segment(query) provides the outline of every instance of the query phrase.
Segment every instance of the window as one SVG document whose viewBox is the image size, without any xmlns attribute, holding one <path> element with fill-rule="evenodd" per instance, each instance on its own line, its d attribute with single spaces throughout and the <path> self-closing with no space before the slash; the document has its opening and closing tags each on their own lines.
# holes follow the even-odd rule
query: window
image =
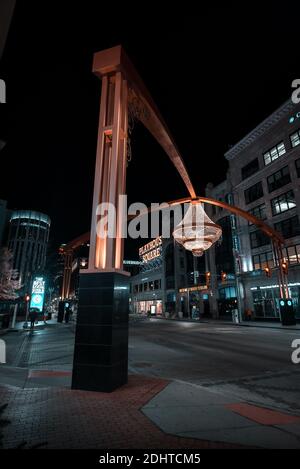
<svg viewBox="0 0 300 469">
<path fill-rule="evenodd" d="M 264 253 L 258 254 L 253 256 L 253 269 L 256 270 L 262 270 L 267 267 L 272 268 L 274 267 L 274 260 L 272 251 L 269 251 Z"/>
<path fill-rule="evenodd" d="M 267 217 L 266 212 L 266 208 L 265 204 L 261 204 L 261 205 L 255 207 L 248 211 L 249 213 L 250 214 L 262 220 L 265 220 Z M 252 224 L 250 221 L 249 224 Z"/>
<path fill-rule="evenodd" d="M 284 238 L 288 238 L 299 235 L 300 233 L 300 228 L 298 216 L 295 216 L 277 223 L 275 223 L 274 228 L 281 233 Z"/>
<path fill-rule="evenodd" d="M 263 191 L 262 184 L 263 183 L 259 182 L 258 183 L 250 187 L 244 191 L 246 205 L 254 201 L 263 196 Z"/>
<path fill-rule="evenodd" d="M 255 173 L 259 170 L 259 165 L 258 158 L 255 158 L 246 165 L 241 169 L 242 180 L 243 180 L 249 177 Z"/>
<path fill-rule="evenodd" d="M 271 200 L 272 214 L 275 215 L 282 213 L 296 207 L 295 197 L 294 196 L 294 192 L 291 190 L 286 193 L 282 194 L 279 196 Z"/>
<path fill-rule="evenodd" d="M 232 193 L 227 193 L 225 196 L 225 202 L 229 204 L 229 205 L 233 205 L 234 204 L 234 200 L 233 195 Z"/>
<path fill-rule="evenodd" d="M 273 174 L 268 177 L 267 180 L 269 192 L 271 192 L 277 189 L 282 187 L 287 184 L 291 182 L 291 180 L 288 166 L 285 166 L 280 170 Z"/>
<path fill-rule="evenodd" d="M 287 258 L 289 264 L 295 264 L 300 263 L 300 244 L 292 246 L 290 246 L 284 249 L 283 252 L 284 257 Z"/>
<path fill-rule="evenodd" d="M 283 140 L 282 142 L 281 142 L 272 148 L 268 151 L 264 153 L 264 162 L 266 166 L 287 152 L 286 151 Z"/>
<path fill-rule="evenodd" d="M 270 244 L 270 239 L 265 233 L 260 230 L 258 230 L 250 233 L 250 240 L 251 248 L 257 248 L 265 245 Z"/>
<path fill-rule="evenodd" d="M 295 162 L 296 170 L 297 172 L 297 176 L 300 177 L 300 159 L 297 159 Z"/>
<path fill-rule="evenodd" d="M 236 298 L 236 288 L 234 287 L 227 287 L 219 289 L 219 298 L 221 299 L 225 299 Z"/>
<path fill-rule="evenodd" d="M 294 133 L 290 135 L 291 146 L 294 148 L 295 147 L 299 145 L 300 143 L 300 129 L 298 130 Z"/>
<path fill-rule="evenodd" d="M 155 280 L 154 283 L 154 289 L 156 290 L 161 288 L 161 279 L 157 279 L 159 280 Z"/>
</svg>

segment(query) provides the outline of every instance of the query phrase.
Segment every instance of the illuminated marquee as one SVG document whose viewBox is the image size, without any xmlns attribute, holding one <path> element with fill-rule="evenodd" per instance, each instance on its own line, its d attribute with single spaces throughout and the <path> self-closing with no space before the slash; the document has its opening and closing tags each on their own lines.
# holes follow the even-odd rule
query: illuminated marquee
<svg viewBox="0 0 300 469">
<path fill-rule="evenodd" d="M 161 250 L 162 240 L 161 235 L 154 240 L 139 248 L 139 255 L 144 263 L 146 263 L 152 260 L 161 256 Z"/>
<path fill-rule="evenodd" d="M 35 277 L 32 286 L 31 295 L 30 308 L 37 308 L 41 313 L 43 310 L 45 291 L 45 281 L 43 277 Z"/>
<path fill-rule="evenodd" d="M 179 292 L 182 293 L 197 291 L 207 291 L 208 289 L 207 285 L 198 285 L 200 286 L 196 286 L 187 288 L 183 288 L 179 289 Z"/>
</svg>

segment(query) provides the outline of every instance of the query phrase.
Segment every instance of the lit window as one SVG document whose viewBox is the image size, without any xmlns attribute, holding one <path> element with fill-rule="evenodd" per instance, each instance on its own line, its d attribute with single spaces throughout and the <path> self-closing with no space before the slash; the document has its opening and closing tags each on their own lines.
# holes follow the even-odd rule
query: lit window
<svg viewBox="0 0 300 469">
<path fill-rule="evenodd" d="M 265 165 L 268 165 L 269 164 L 280 157 L 281 156 L 286 153 L 286 148 L 285 150 L 284 142 L 281 142 L 275 146 L 268 151 L 264 153 L 264 159 Z"/>
<path fill-rule="evenodd" d="M 300 143 L 300 129 L 298 130 L 294 133 L 291 135 L 290 136 L 291 145 L 293 148 L 299 145 Z"/>
<path fill-rule="evenodd" d="M 258 254 L 253 256 L 253 266 L 254 270 L 262 270 L 267 267 L 272 268 L 274 267 L 274 260 L 272 251 L 269 251 L 264 253 Z"/>
<path fill-rule="evenodd" d="M 289 261 L 287 262 L 291 265 L 300 263 L 300 244 L 292 246 L 288 246 L 290 247 L 284 249 L 284 257 Z"/>
<path fill-rule="evenodd" d="M 271 200 L 272 211 L 273 215 L 276 215 L 284 212 L 296 207 L 295 197 L 294 196 L 294 192 L 291 190 L 286 193 L 279 196 Z"/>
</svg>

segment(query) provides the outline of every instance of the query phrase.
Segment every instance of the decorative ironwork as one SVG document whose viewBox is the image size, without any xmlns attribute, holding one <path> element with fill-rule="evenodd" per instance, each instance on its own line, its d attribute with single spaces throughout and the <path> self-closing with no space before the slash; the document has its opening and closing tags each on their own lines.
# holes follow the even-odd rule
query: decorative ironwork
<svg viewBox="0 0 300 469">
<path fill-rule="evenodd" d="M 132 159 L 132 148 L 131 144 L 132 140 L 132 134 L 137 120 L 141 121 L 145 120 L 149 120 L 150 116 L 150 112 L 140 99 L 137 97 L 132 89 L 129 89 L 128 96 L 128 115 L 127 138 L 127 167 Z"/>
</svg>

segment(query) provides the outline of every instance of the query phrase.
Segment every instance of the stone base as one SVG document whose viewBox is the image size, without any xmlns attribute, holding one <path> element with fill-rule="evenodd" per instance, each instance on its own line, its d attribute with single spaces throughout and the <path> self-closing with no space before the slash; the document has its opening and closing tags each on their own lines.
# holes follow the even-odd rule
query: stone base
<svg viewBox="0 0 300 469">
<path fill-rule="evenodd" d="M 129 281 L 128 277 L 119 273 L 109 272 L 100 272 L 96 273 L 80 273 L 79 294 L 79 301 L 77 317 L 72 382 L 72 389 L 76 389 L 106 392 L 110 392 L 127 383 L 128 371 L 128 323 L 129 301 Z"/>
</svg>

